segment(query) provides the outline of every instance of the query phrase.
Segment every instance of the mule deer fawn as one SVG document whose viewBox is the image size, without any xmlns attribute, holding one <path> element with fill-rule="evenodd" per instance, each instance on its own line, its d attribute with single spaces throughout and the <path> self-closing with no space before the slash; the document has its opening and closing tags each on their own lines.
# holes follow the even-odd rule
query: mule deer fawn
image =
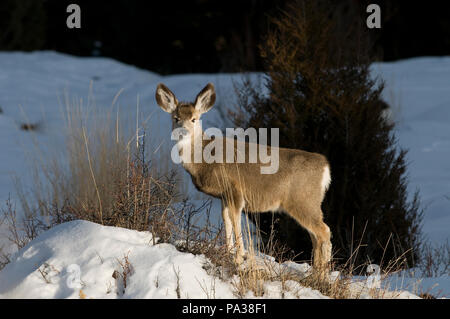
<svg viewBox="0 0 450 319">
<path fill-rule="evenodd" d="M 215 102 L 216 97 L 214 86 L 210 83 L 198 94 L 194 103 L 179 102 L 173 93 L 161 82 L 156 88 L 156 101 L 163 110 L 171 114 L 172 118 L 173 129 L 181 129 L 185 132 L 177 141 L 178 150 L 183 166 L 191 176 L 194 184 L 199 191 L 220 199 L 222 203 L 222 216 L 224 221 L 227 248 L 232 249 L 234 245 L 232 231 L 236 242 L 236 262 L 241 264 L 244 254 L 244 248 L 241 230 L 241 212 L 244 208 L 247 212 L 285 212 L 293 218 L 304 228 L 309 232 L 313 246 L 314 268 L 324 269 L 328 264 L 331 258 L 330 228 L 323 222 L 323 214 L 320 207 L 331 180 L 329 163 L 323 155 L 294 149 L 278 148 L 279 160 L 279 169 L 275 174 L 269 175 L 260 173 L 261 162 L 228 163 L 224 161 L 220 163 L 195 162 L 190 151 L 196 142 L 204 149 L 211 141 L 204 138 L 204 134 L 199 123 L 200 116 L 211 109 Z M 249 144 L 244 141 L 247 151 Z M 275 149 L 267 146 L 271 152 Z"/>
</svg>

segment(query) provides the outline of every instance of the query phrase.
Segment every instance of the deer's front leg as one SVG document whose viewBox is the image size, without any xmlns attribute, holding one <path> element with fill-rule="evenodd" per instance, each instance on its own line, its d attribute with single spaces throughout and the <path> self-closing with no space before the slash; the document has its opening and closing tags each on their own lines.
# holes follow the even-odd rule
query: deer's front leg
<svg viewBox="0 0 450 319">
<path fill-rule="evenodd" d="M 226 241 L 227 249 L 231 252 L 234 247 L 234 243 L 232 231 L 232 225 L 229 213 L 229 208 L 225 205 L 227 204 L 222 203 L 222 215 L 224 223 L 225 229 Z"/>
<path fill-rule="evenodd" d="M 233 225 L 233 229 L 236 242 L 236 264 L 242 264 L 244 257 L 244 248 L 243 237 L 241 229 L 241 213 L 244 206 L 244 202 L 241 198 L 240 200 L 235 200 L 235 203 L 239 203 L 239 205 L 231 205 L 229 208 L 229 213 L 232 225 Z"/>
</svg>

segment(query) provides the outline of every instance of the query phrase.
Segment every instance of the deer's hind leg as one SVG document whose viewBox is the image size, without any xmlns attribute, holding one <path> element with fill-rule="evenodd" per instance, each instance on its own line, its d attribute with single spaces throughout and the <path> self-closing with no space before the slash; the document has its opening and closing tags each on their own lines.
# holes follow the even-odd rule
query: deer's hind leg
<svg viewBox="0 0 450 319">
<path fill-rule="evenodd" d="M 309 232 L 313 247 L 312 256 L 313 254 L 313 265 L 316 270 L 321 270 L 328 269 L 331 258 L 332 249 L 331 238 L 331 233 L 329 228 L 323 221 L 323 215 L 321 209 L 302 206 L 302 207 L 297 206 L 289 208 L 291 209 L 286 211 L 304 228 Z"/>
<path fill-rule="evenodd" d="M 331 253 L 332 249 L 331 240 L 331 233 L 329 227 L 321 220 L 315 220 L 310 223 L 304 226 L 309 233 L 313 243 L 313 263 L 314 267 L 318 270 L 327 269 L 331 260 Z"/>
</svg>

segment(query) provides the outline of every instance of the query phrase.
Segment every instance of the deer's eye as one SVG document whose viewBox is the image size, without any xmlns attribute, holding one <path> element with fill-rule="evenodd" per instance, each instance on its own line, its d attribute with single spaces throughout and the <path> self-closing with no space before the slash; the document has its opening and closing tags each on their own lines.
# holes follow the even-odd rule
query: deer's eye
<svg viewBox="0 0 450 319">
<path fill-rule="evenodd" d="M 193 123 L 195 123 L 196 119 L 195 121 L 195 118 L 190 121 Z"/>
</svg>

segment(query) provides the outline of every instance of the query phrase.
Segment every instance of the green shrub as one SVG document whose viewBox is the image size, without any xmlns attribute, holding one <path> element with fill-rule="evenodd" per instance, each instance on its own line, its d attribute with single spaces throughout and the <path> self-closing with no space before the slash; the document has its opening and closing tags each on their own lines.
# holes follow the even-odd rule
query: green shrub
<svg viewBox="0 0 450 319">
<path fill-rule="evenodd" d="M 371 78 L 369 70 L 370 63 L 369 44 L 364 34 L 367 30 L 363 24 L 365 20 L 336 28 L 331 3 L 327 1 L 297 1 L 279 16 L 271 21 L 271 28 L 260 49 L 266 64 L 265 83 L 266 94 L 246 81 L 238 89 L 242 111 L 236 115 L 236 124 L 242 127 L 278 127 L 280 131 L 280 146 L 321 153 L 327 156 L 331 164 L 332 182 L 322 207 L 326 222 L 332 230 L 332 239 L 335 261 L 342 263 L 351 260 L 350 264 L 368 262 L 380 263 L 403 256 L 411 263 L 417 257 L 420 240 L 419 226 L 421 218 L 417 193 L 410 202 L 407 197 L 405 150 L 397 148 L 392 124 L 382 114 L 387 105 L 380 100 L 384 84 Z M 277 215 L 274 224 L 270 214 L 257 215 L 262 233 L 269 234 L 272 228 L 276 232 L 275 237 L 292 249 L 294 255 L 303 252 L 299 259 L 309 259 L 311 243 L 308 235 L 286 215 Z"/>
</svg>

